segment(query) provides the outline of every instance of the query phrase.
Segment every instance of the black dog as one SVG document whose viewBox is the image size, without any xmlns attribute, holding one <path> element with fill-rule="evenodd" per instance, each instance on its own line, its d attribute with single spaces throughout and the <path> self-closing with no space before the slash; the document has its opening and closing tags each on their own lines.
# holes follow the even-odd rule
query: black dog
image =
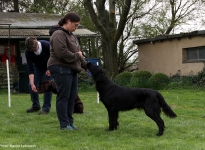
<svg viewBox="0 0 205 150">
<path fill-rule="evenodd" d="M 112 130 L 117 129 L 118 124 L 119 126 L 118 119 L 118 113 L 119 111 L 123 111 L 130 110 L 135 108 L 140 109 L 144 109 L 145 113 L 149 117 L 154 121 L 155 121 L 158 127 L 159 131 L 156 136 L 160 136 L 163 135 L 164 130 L 165 126 L 164 127 L 164 122 L 160 116 L 161 111 L 161 107 L 162 109 L 166 115 L 170 117 L 171 118 L 173 118 L 177 116 L 172 110 L 168 104 L 165 101 L 162 95 L 158 92 L 154 90 L 149 89 L 137 88 L 128 88 L 119 86 L 111 81 L 106 76 L 104 71 L 101 67 L 88 63 L 87 65 L 88 69 L 91 73 L 96 85 L 96 89 L 99 93 L 100 99 L 106 108 L 108 112 L 109 122 L 109 130 Z"/>
<path fill-rule="evenodd" d="M 50 91 L 54 93 L 55 94 L 57 94 L 57 91 L 56 86 L 54 82 L 55 81 L 50 80 L 46 80 L 48 81 L 45 81 L 39 86 L 38 91 L 39 93 L 50 92 Z M 83 113 L 84 108 L 83 104 L 78 95 L 77 96 L 76 100 L 75 98 L 74 113 Z"/>
</svg>

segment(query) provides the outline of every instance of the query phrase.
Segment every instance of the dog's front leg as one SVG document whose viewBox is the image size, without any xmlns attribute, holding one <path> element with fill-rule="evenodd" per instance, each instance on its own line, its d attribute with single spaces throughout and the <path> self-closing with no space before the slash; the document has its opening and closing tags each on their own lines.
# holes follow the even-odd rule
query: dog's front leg
<svg viewBox="0 0 205 150">
<path fill-rule="evenodd" d="M 113 121 L 112 114 L 111 110 L 108 110 L 107 108 L 108 113 L 109 125 L 109 131 L 113 131 L 114 130 Z"/>
<path fill-rule="evenodd" d="M 117 129 L 118 124 L 119 125 L 117 120 L 118 118 L 118 112 L 115 107 L 111 107 L 110 109 L 106 109 L 108 110 L 109 124 L 109 130 L 112 131 L 116 129 Z"/>
</svg>

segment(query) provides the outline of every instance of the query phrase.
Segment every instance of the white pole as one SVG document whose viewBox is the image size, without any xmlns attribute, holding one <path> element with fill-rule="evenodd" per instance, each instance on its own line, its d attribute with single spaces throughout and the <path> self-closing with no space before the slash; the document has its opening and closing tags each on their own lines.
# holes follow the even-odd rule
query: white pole
<svg viewBox="0 0 205 150">
<path fill-rule="evenodd" d="M 99 93 L 97 91 L 97 102 L 99 105 Z M 99 62 L 97 62 L 97 66 L 99 66 Z"/>
<path fill-rule="evenodd" d="M 8 107 L 11 107 L 11 103 L 10 94 L 10 78 L 9 71 L 9 67 L 8 58 L 6 61 L 7 70 L 7 74 L 8 88 Z"/>
</svg>

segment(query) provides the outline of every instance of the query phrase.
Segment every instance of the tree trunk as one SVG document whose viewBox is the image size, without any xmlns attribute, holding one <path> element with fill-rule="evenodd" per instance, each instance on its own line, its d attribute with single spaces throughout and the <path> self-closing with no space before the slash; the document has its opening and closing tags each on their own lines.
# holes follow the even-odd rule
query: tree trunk
<svg viewBox="0 0 205 150">
<path fill-rule="evenodd" d="M 116 50 L 117 48 L 115 44 L 114 45 L 112 41 L 108 42 L 103 42 L 103 59 L 105 63 L 104 62 L 104 67 L 108 76 L 111 78 L 114 78 L 118 73 L 117 57 L 117 52 L 116 54 L 117 50 Z"/>
<path fill-rule="evenodd" d="M 19 7 L 18 0 L 13 0 L 14 2 L 14 12 L 19 12 Z"/>
<path fill-rule="evenodd" d="M 95 5 L 97 9 L 96 11 L 93 6 L 94 5 L 91 0 L 84 0 L 84 5 L 88 11 L 92 20 L 96 27 L 99 31 L 102 37 L 102 41 L 103 45 L 102 44 L 103 50 L 102 48 L 103 54 L 104 66 L 109 77 L 113 78 L 118 74 L 119 70 L 117 60 L 118 60 L 117 47 L 118 41 L 121 36 L 122 35 L 127 21 L 127 17 L 129 13 L 131 2 L 133 0 L 124 0 L 124 2 L 122 14 L 120 17 L 118 25 L 117 26 L 116 19 L 116 15 L 115 8 L 116 0 L 109 0 L 109 11 L 105 9 L 106 0 L 96 0 Z"/>
</svg>

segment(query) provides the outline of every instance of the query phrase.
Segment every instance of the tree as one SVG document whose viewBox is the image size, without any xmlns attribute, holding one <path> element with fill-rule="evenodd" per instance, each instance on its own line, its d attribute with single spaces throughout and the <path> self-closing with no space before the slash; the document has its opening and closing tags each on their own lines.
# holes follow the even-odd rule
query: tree
<svg viewBox="0 0 205 150">
<path fill-rule="evenodd" d="M 103 54 L 104 66 L 107 72 L 109 77 L 115 77 L 119 72 L 119 64 L 121 59 L 119 59 L 125 56 L 121 54 L 125 52 L 125 51 L 121 49 L 119 51 L 118 47 L 120 39 L 122 40 L 121 44 L 121 48 L 125 47 L 124 46 L 122 42 L 124 42 L 124 40 L 123 35 L 126 26 L 129 21 L 133 23 L 139 16 L 144 16 L 148 11 L 149 13 L 150 9 L 145 12 L 141 12 L 140 11 L 141 15 L 135 15 L 140 13 L 136 12 L 138 11 L 140 7 L 149 2 L 148 0 L 108 0 L 110 1 L 102 0 L 96 0 L 94 3 L 90 0 L 83 0 L 85 8 L 87 9 L 93 22 L 100 33 L 102 37 L 102 52 Z M 108 9 L 107 11 L 107 9 L 105 5 L 107 5 Z M 125 59 L 122 60 L 123 64 Z M 128 36 L 124 36 L 126 39 L 127 37 Z M 118 8 L 119 10 L 115 9 Z"/>
<path fill-rule="evenodd" d="M 105 8 L 105 0 L 96 0 L 95 4 L 97 9 L 98 13 L 96 13 L 93 7 L 93 3 L 89 0 L 84 0 L 84 4 L 88 11 L 93 22 L 98 29 L 101 34 L 102 38 L 103 52 L 105 67 L 110 76 L 114 76 L 118 74 L 117 57 L 117 43 L 124 29 L 125 24 L 127 20 L 127 15 L 128 15 L 131 3 L 131 0 L 127 0 L 123 10 L 123 16 L 121 17 L 118 29 L 116 29 L 117 25 L 116 26 L 115 6 L 115 1 L 109 1 L 109 9 L 109 13 Z"/>
<path fill-rule="evenodd" d="M 14 12 L 19 12 L 19 7 L 18 0 L 13 0 L 14 2 Z"/>
<path fill-rule="evenodd" d="M 192 13 L 198 9 L 198 5 L 197 5 L 199 1 L 199 0 L 186 1 L 180 0 L 176 1 L 178 0 L 170 0 L 169 3 L 170 1 L 171 9 L 171 18 L 169 22 L 168 26 L 165 32 L 165 34 L 170 34 L 170 33 L 174 28 L 175 27 L 180 24 L 186 22 L 186 21 L 192 19 L 190 20 L 194 20 L 195 19 L 189 16 L 194 14 Z"/>
<path fill-rule="evenodd" d="M 88 11 L 85 9 L 84 8 L 82 1 L 72 1 L 69 5 L 69 10 L 72 11 L 76 12 L 80 15 L 81 19 L 81 23 L 79 23 L 88 29 L 94 32 L 98 32 L 96 28 L 92 22 L 91 18 L 87 16 L 89 16 L 89 15 Z M 95 58 L 100 57 L 99 53 L 100 47 L 95 44 L 99 41 L 95 38 L 92 38 L 88 37 L 86 38 L 82 38 L 80 39 L 81 47 L 82 52 L 83 50 L 83 55 L 87 58 Z"/>
<path fill-rule="evenodd" d="M 136 34 L 140 34 L 141 36 L 145 38 L 149 38 L 154 37 L 158 35 L 169 34 L 173 31 L 180 27 L 185 25 L 190 21 L 196 20 L 199 17 L 197 12 L 199 12 L 203 13 L 203 11 L 201 8 L 202 3 L 205 3 L 198 0 L 186 1 L 188 0 L 161 0 L 158 5 L 158 6 L 153 13 L 148 16 L 147 17 L 143 23 L 139 23 L 141 29 L 136 29 Z"/>
<path fill-rule="evenodd" d="M 53 1 L 47 0 L 2 0 L 1 2 L 0 0 L 1 10 L 1 11 L 5 9 L 5 10 L 9 11 L 20 12 L 39 13 L 49 13 L 64 14 L 69 11 L 69 6 L 72 2 L 72 0 L 51 0 Z"/>
<path fill-rule="evenodd" d="M 1 0 L 0 3 L 0 7 L 1 9 L 0 10 L 1 12 L 6 10 L 7 11 L 16 12 L 20 12 L 19 8 L 20 4 L 19 5 L 19 0 Z"/>
<path fill-rule="evenodd" d="M 135 39 L 133 32 L 136 28 L 140 28 L 137 26 L 139 25 L 135 23 L 136 21 L 146 17 L 148 14 L 152 13 L 157 4 L 157 3 L 151 4 L 153 3 L 149 3 L 149 1 L 133 1 L 131 6 L 129 15 L 128 16 L 128 20 L 125 27 L 122 35 L 119 41 L 118 48 L 118 58 L 117 62 L 118 62 L 119 73 L 124 72 L 122 71 L 128 70 L 133 71 L 137 69 L 135 66 L 136 66 L 138 58 L 138 50 L 137 46 L 132 44 L 133 39 Z M 120 1 L 120 3 L 117 3 L 117 9 L 119 9 L 119 14 L 123 13 L 122 12 L 121 7 L 122 9 L 121 5 L 123 5 L 123 1 Z M 148 5 L 149 7 L 150 8 L 145 9 Z"/>
</svg>

